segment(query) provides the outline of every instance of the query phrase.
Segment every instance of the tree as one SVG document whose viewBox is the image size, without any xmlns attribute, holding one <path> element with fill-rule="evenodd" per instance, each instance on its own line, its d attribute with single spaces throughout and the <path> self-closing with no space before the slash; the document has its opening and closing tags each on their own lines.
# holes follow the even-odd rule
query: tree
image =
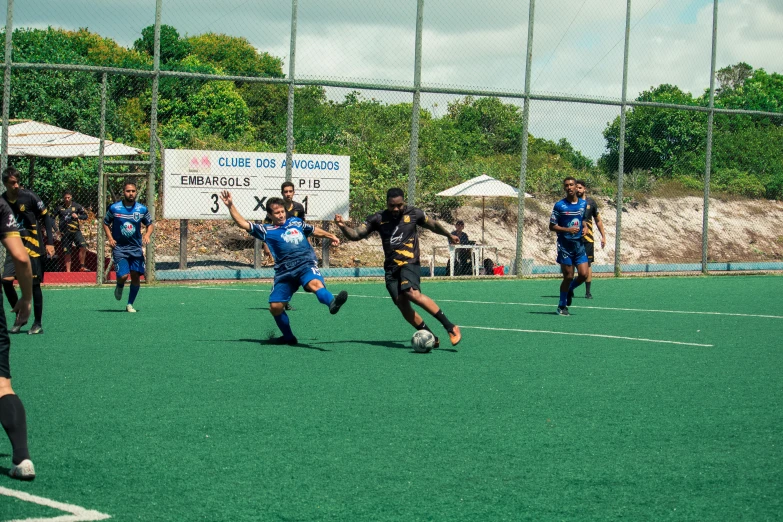
<svg viewBox="0 0 783 522">
<path fill-rule="evenodd" d="M 736 89 L 742 86 L 747 78 L 751 76 L 753 69 L 750 65 L 744 62 L 741 62 L 732 66 L 728 66 L 718 70 L 716 74 L 716 78 L 720 85 L 720 90 L 723 91 Z"/>
<path fill-rule="evenodd" d="M 160 60 L 161 64 L 167 64 L 171 62 L 177 62 L 185 58 L 190 52 L 190 45 L 187 40 L 181 39 L 177 30 L 173 27 L 168 25 L 162 24 L 160 27 Z M 154 25 L 143 28 L 141 33 L 142 37 L 134 42 L 133 48 L 139 52 L 143 52 L 150 56 L 154 56 Z"/>
</svg>

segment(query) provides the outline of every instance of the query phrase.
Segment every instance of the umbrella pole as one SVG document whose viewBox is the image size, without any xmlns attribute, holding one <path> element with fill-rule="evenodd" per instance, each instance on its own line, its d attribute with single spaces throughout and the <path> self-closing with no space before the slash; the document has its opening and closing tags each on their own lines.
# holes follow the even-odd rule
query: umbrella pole
<svg viewBox="0 0 783 522">
<path fill-rule="evenodd" d="M 484 243 L 484 229 L 485 209 L 485 198 L 486 197 L 482 196 L 482 246 Z"/>
</svg>

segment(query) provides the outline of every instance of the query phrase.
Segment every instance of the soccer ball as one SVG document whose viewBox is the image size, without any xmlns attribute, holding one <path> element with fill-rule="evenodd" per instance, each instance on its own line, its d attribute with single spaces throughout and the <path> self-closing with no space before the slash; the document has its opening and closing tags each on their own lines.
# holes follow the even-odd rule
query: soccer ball
<svg viewBox="0 0 783 522">
<path fill-rule="evenodd" d="M 428 353 L 435 347 L 435 336 L 430 332 L 426 330 L 420 330 L 415 332 L 411 340 L 411 345 L 416 352 L 421 353 Z"/>
</svg>

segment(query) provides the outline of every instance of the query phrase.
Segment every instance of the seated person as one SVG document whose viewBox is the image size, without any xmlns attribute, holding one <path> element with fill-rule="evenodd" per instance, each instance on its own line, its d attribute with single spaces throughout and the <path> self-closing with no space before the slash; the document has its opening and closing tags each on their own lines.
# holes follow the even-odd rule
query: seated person
<svg viewBox="0 0 783 522">
<path fill-rule="evenodd" d="M 456 249 L 454 260 L 455 258 L 454 275 L 472 275 L 472 270 L 471 253 L 470 249 Z M 464 231 L 465 226 L 464 221 L 458 220 L 455 224 L 456 229 L 451 234 L 458 237 L 460 245 L 471 245 L 476 243 L 469 241 L 468 236 Z"/>
</svg>

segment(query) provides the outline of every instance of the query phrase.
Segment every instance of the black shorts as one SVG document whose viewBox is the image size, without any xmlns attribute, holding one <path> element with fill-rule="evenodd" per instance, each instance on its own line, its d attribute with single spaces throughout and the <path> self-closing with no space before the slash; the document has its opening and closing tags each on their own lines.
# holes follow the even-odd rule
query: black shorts
<svg viewBox="0 0 783 522">
<path fill-rule="evenodd" d="M 30 256 L 33 280 L 34 283 L 39 283 L 43 282 L 44 276 L 44 266 L 43 264 L 44 260 L 40 257 L 34 257 Z M 7 253 L 6 255 L 4 268 L 2 276 L 3 279 L 16 278 L 15 265 L 12 257 Z"/>
<path fill-rule="evenodd" d="M 388 292 L 396 304 L 397 299 L 401 292 L 411 289 L 416 290 L 420 290 L 420 274 L 421 270 L 420 265 L 413 265 L 407 264 L 398 268 L 386 269 L 385 274 L 385 283 Z"/>
<path fill-rule="evenodd" d="M 0 377 L 11 379 L 9 358 L 10 346 L 10 342 L 5 314 L 3 307 L 2 299 L 0 299 Z"/>
<path fill-rule="evenodd" d="M 83 248 L 87 246 L 87 244 L 80 230 L 77 230 L 73 232 L 63 232 L 62 235 L 61 245 L 64 253 L 70 253 L 73 247 L 77 249 Z"/>
<path fill-rule="evenodd" d="M 584 244 L 585 250 L 588 260 L 588 265 L 592 265 L 594 261 L 594 242 L 585 242 Z"/>
</svg>

